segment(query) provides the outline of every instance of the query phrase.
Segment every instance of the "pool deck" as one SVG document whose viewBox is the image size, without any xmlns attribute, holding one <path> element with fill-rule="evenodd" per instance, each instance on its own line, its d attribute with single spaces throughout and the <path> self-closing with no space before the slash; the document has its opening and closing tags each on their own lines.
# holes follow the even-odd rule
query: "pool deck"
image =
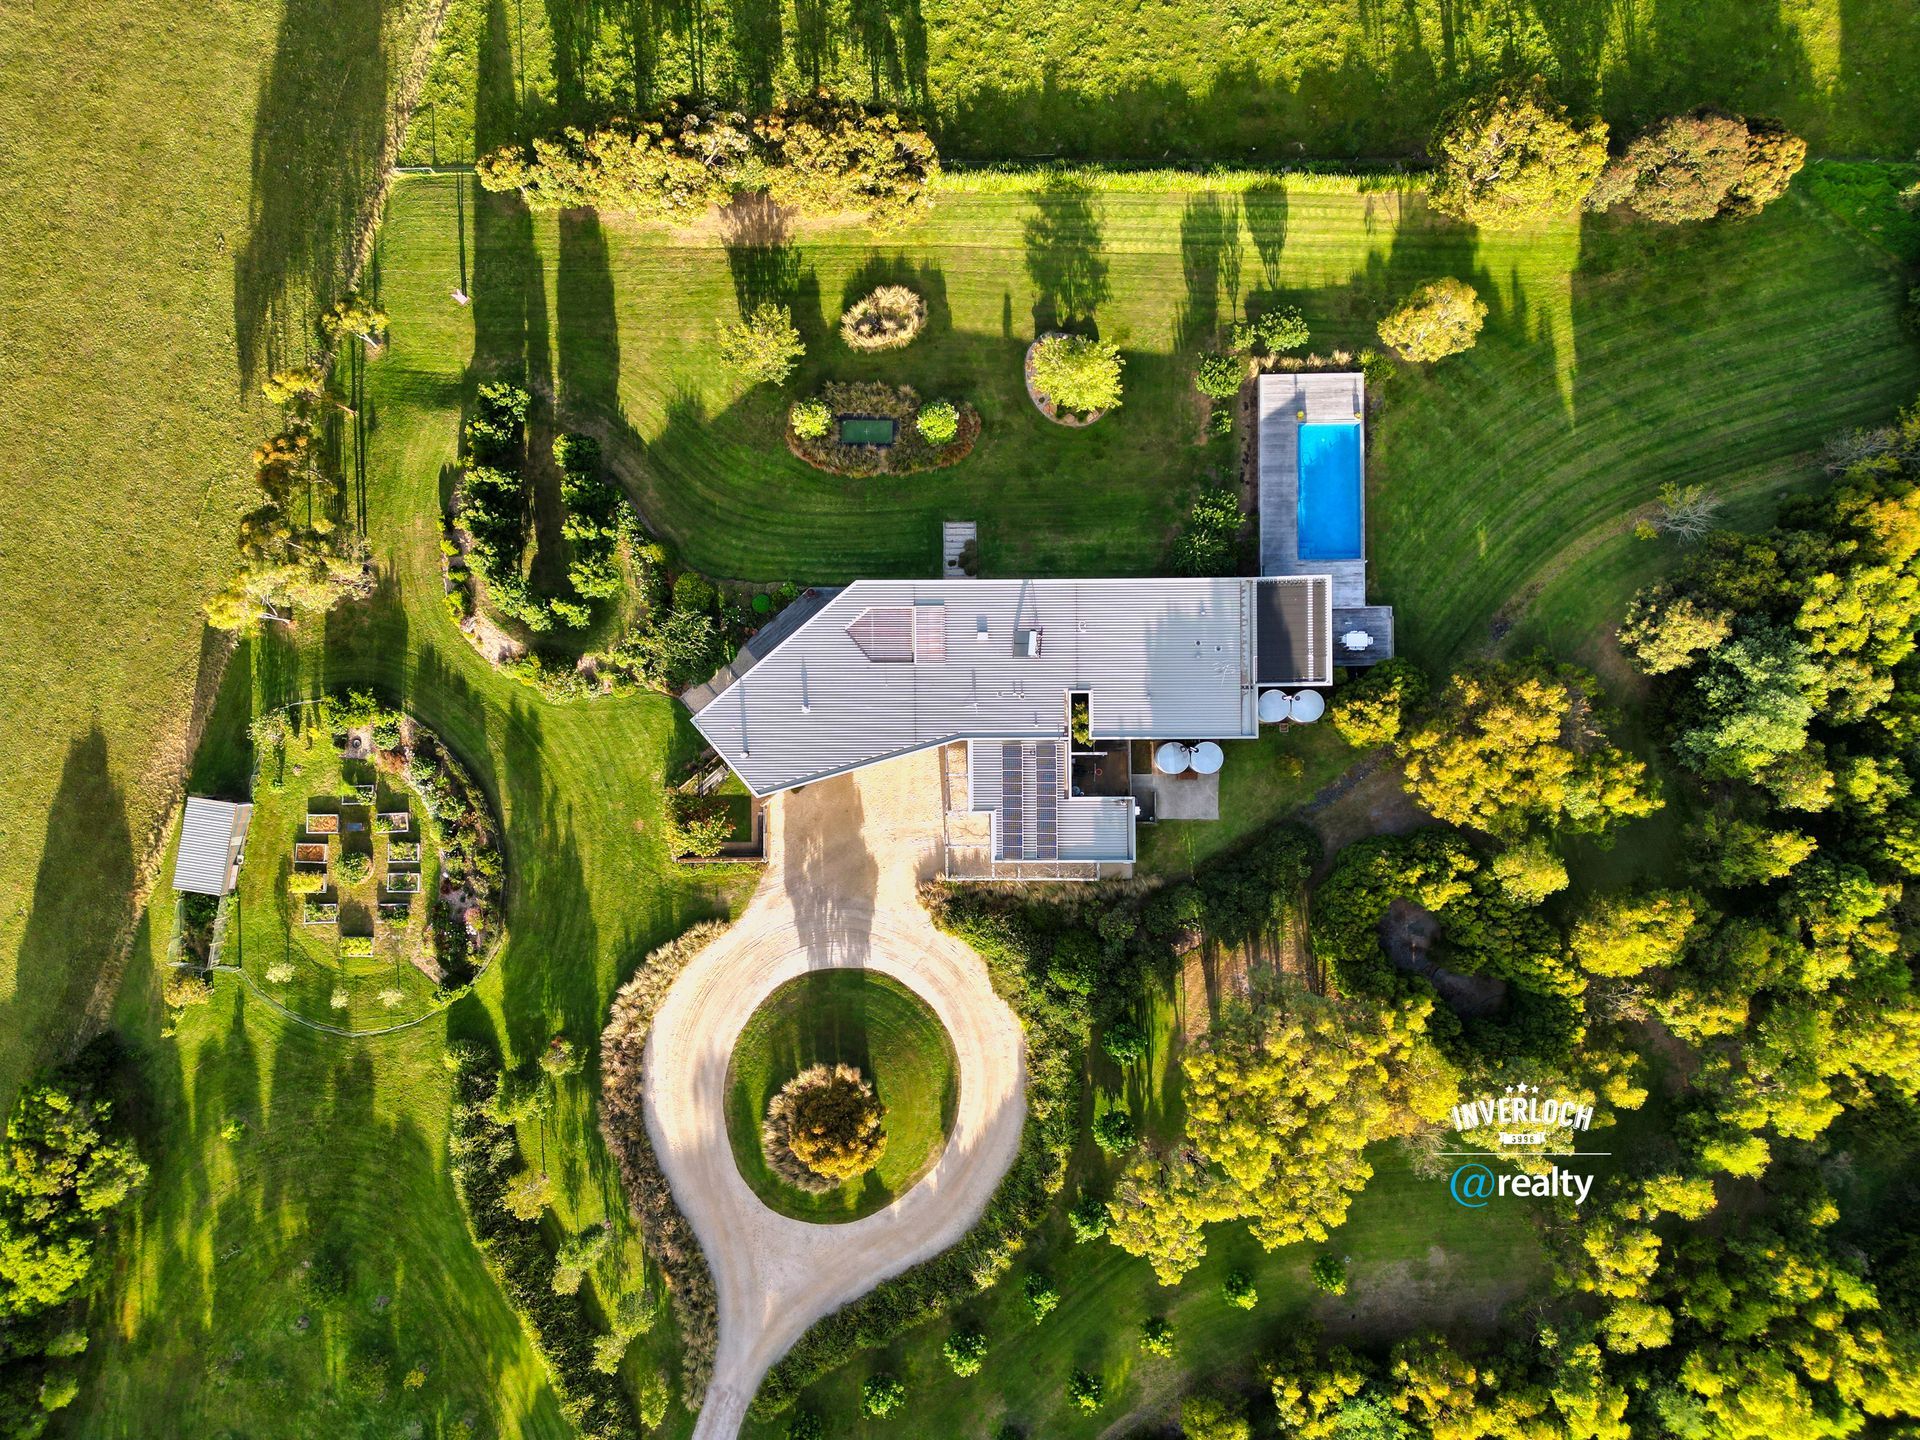
<svg viewBox="0 0 1920 1440">
<path fill-rule="evenodd" d="M 1303 561 L 1298 555 L 1298 431 L 1303 410 L 1306 422 L 1353 422 L 1363 409 L 1363 378 L 1358 372 L 1262 374 L 1257 381 L 1258 487 L 1261 574 L 1268 575 L 1328 574 L 1333 581 L 1333 604 L 1337 609 L 1366 607 L 1366 559 L 1346 561 Z M 1365 438 L 1362 420 L 1362 547 L 1364 556 L 1365 508 L 1364 490 Z"/>
</svg>

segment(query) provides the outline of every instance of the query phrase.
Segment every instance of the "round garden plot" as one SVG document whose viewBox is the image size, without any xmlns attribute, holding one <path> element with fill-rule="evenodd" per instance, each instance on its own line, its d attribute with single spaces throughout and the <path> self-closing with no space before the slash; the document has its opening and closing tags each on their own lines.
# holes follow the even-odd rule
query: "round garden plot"
<svg viewBox="0 0 1920 1440">
<path fill-rule="evenodd" d="M 933 1011 L 907 987 L 886 976 L 858 968 L 812 972 L 779 987 L 755 1010 L 738 1038 L 728 1069 L 726 1116 L 731 1147 L 740 1173 L 759 1198 L 776 1212 L 793 1218 L 829 1223 L 855 1220 L 880 1209 L 911 1188 L 938 1161 L 950 1132 L 959 1096 L 954 1047 Z"/>
<path fill-rule="evenodd" d="M 360 1033 L 388 1028 L 431 1013 L 477 974 L 498 935 L 499 856 L 496 825 L 482 792 L 429 730 L 365 700 L 356 703 L 301 706 L 256 726 L 258 745 L 249 844 L 237 891 L 237 924 L 221 964 L 241 968 L 258 991 L 300 1020 Z"/>
</svg>

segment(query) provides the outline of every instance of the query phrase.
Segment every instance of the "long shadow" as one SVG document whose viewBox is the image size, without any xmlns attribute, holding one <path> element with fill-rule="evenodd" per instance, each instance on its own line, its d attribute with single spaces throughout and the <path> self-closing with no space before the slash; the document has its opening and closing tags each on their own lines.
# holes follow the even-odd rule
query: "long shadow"
<svg viewBox="0 0 1920 1440">
<path fill-rule="evenodd" d="M 69 741 L 59 783 L 49 808 L 37 875 L 16 961 L 12 993 L 0 1007 L 0 1023 L 14 1036 L 42 1035 L 48 1025 L 67 1027 L 78 1021 L 99 978 L 116 957 L 116 948 L 131 920 L 136 863 L 124 792 L 113 772 L 105 735 L 96 724 Z"/>
<path fill-rule="evenodd" d="M 1035 292 L 1033 319 L 1036 333 L 1093 322 L 1095 311 L 1112 293 L 1096 194 L 1086 183 L 1059 171 L 1028 197 L 1035 208 L 1023 226 L 1026 268 Z"/>
<path fill-rule="evenodd" d="M 737 304 L 743 316 L 762 303 L 786 305 L 792 312 L 795 325 L 808 340 L 819 334 L 822 324 L 817 273 L 809 263 L 804 265 L 792 234 L 792 214 L 762 195 L 742 195 L 721 213 L 721 231 Z"/>
<path fill-rule="evenodd" d="M 768 109 L 775 97 L 775 77 L 782 58 L 784 43 L 781 0 L 728 0 L 731 42 L 736 69 L 749 105 L 756 110 Z"/>
<path fill-rule="evenodd" d="M 391 103 L 384 0 L 291 0 L 284 8 L 257 107 L 253 140 L 248 236 L 234 259 L 234 327 L 240 387 L 249 392 L 262 371 L 304 356 L 313 341 L 312 309 L 337 297 L 349 279 L 354 245 L 378 177 L 376 172 Z"/>
<path fill-rule="evenodd" d="M 1241 232 L 1241 207 L 1236 198 L 1207 193 L 1196 195 L 1187 202 L 1180 221 L 1180 239 L 1186 295 L 1176 326 L 1176 342 L 1181 349 L 1206 348 L 1216 344 L 1221 321 L 1221 294 L 1225 290 L 1228 314 L 1238 311 L 1242 249 Z"/>
</svg>

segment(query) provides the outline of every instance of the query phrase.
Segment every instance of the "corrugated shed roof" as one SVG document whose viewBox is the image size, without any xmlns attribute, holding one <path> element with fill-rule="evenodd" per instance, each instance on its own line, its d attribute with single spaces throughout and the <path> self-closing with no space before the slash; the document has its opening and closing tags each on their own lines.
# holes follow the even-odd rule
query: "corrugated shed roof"
<svg viewBox="0 0 1920 1440">
<path fill-rule="evenodd" d="M 187 799 L 172 885 L 176 891 L 220 896 L 228 891 L 234 866 L 242 847 L 250 818 L 251 806 L 195 796 Z"/>
<path fill-rule="evenodd" d="M 1251 581 L 1239 579 L 860 581 L 846 587 L 773 651 L 699 710 L 693 722 L 754 792 L 765 795 L 959 738 L 1045 739 L 1066 733 L 1065 692 L 1089 691 L 1092 731 L 1100 738 L 1237 738 L 1255 735 Z M 942 652 L 946 658 L 875 664 L 847 630 L 857 617 L 876 607 L 940 606 L 942 636 L 917 647 L 922 657 Z"/>
</svg>

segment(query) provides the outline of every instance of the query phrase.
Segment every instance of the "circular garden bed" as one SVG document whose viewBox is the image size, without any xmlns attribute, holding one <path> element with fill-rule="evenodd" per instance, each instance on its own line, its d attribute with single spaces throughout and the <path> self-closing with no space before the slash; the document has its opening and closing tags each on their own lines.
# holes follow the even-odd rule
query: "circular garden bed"
<svg viewBox="0 0 1920 1440">
<path fill-rule="evenodd" d="M 946 1144 L 958 1100 L 957 1061 L 950 1041 L 933 1011 L 908 988 L 888 977 L 858 968 L 811 972 L 776 989 L 750 1017 L 737 1042 L 728 1069 L 726 1114 L 730 1143 L 741 1175 L 763 1202 L 781 1215 L 828 1224 L 855 1220 L 880 1209 L 911 1188 L 937 1161 Z M 783 1122 L 810 1113 L 808 1088 L 836 1083 L 859 1112 L 860 1172 L 837 1182 L 810 1175 L 795 1184 L 780 1173 L 793 1174 L 793 1155 L 768 1153 Z M 817 1150 L 802 1144 L 801 1149 L 817 1161 Z"/>
<path fill-rule="evenodd" d="M 502 870 L 497 824 L 482 791 L 430 730 L 362 695 L 278 712 L 255 726 L 257 753 L 247 854 L 238 883 L 237 933 L 221 963 L 240 966 L 258 990 L 303 1020 L 354 1032 L 386 1029 L 440 1009 L 476 977 L 499 937 Z"/>
<path fill-rule="evenodd" d="M 943 420 L 951 426 L 951 439 L 939 440 L 940 428 L 934 421 L 922 427 L 922 415 L 936 410 L 942 402 L 925 405 L 913 387 L 868 383 L 829 383 L 814 397 L 796 403 L 789 416 L 785 439 L 793 454 L 818 470 L 845 476 L 903 475 L 946 467 L 967 457 L 982 431 L 980 413 L 965 402 L 951 403 Z M 881 443 L 866 443 L 869 437 L 878 437 Z"/>
<path fill-rule="evenodd" d="M 1040 389 L 1037 380 L 1036 359 L 1043 345 L 1057 341 L 1084 342 L 1084 338 L 1060 332 L 1052 332 L 1038 336 L 1025 353 L 1023 368 L 1024 381 L 1030 400 L 1042 415 L 1054 423 L 1071 428 L 1085 428 L 1100 420 L 1107 411 L 1103 408 L 1078 411 L 1064 407 Z"/>
</svg>

